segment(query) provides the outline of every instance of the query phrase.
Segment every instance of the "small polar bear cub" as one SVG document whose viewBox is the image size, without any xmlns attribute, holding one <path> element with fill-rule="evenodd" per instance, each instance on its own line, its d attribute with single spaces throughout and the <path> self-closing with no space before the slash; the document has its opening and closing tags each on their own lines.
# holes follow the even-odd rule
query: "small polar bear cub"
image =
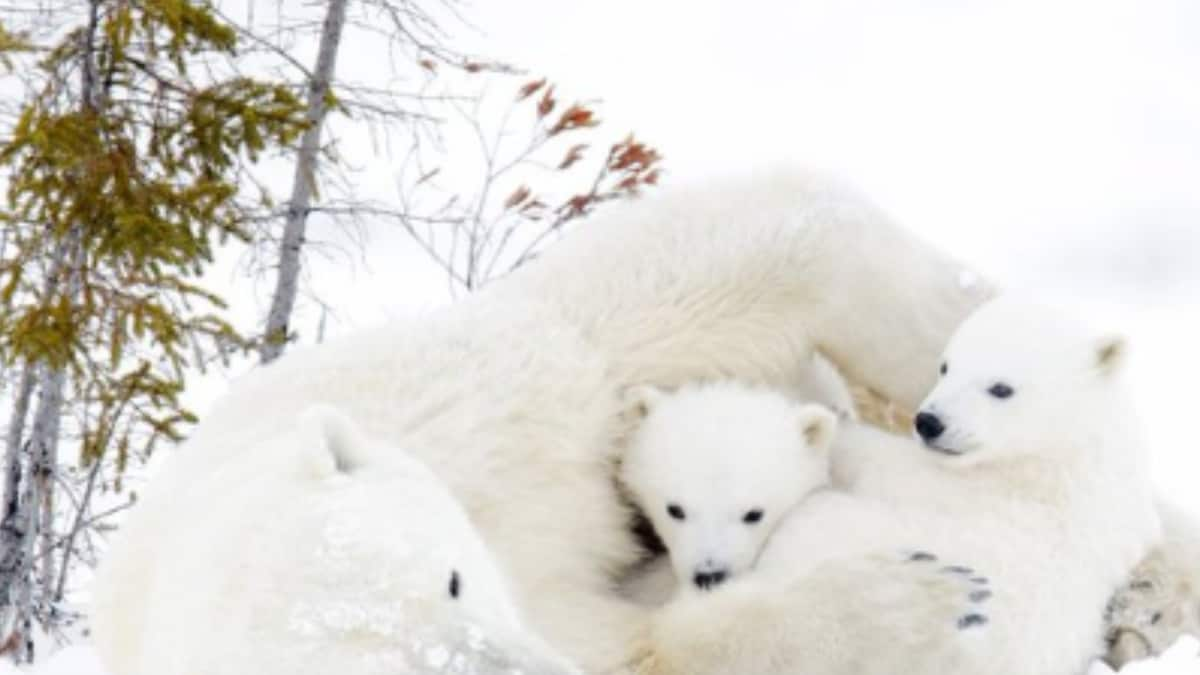
<svg viewBox="0 0 1200 675">
<path fill-rule="evenodd" d="M 620 478 L 639 507 L 645 512 L 667 548 L 674 575 L 685 586 L 707 591 L 751 569 L 777 523 L 809 494 L 830 484 L 829 451 L 838 420 L 832 411 L 818 404 L 799 404 L 778 393 L 727 381 L 686 386 L 672 394 L 649 385 L 632 388 L 628 394 L 633 409 L 644 418 L 631 440 L 620 470 Z"/>
</svg>

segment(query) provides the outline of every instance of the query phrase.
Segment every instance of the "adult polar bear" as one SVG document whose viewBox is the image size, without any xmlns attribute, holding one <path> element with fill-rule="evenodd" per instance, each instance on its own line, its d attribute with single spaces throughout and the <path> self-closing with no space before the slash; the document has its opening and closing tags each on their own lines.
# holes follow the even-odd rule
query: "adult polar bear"
<svg viewBox="0 0 1200 675">
<path fill-rule="evenodd" d="M 645 626 L 646 612 L 616 597 L 611 578 L 638 558 L 639 549 L 628 533 L 629 513 L 614 491 L 611 466 L 626 432 L 619 392 L 635 383 L 669 387 L 708 376 L 793 385 L 812 375 L 804 367 L 814 347 L 833 359 L 852 380 L 911 410 L 932 383 L 939 352 L 955 326 L 992 292 L 984 283 L 963 286 L 960 265 L 898 228 L 854 194 L 809 174 L 775 173 L 666 193 L 642 202 L 615 206 L 524 269 L 474 297 L 415 321 L 399 322 L 313 348 L 295 350 L 279 362 L 250 374 L 210 413 L 175 461 L 184 464 L 172 476 L 198 476 L 257 437 L 271 437 L 314 401 L 335 404 L 368 434 L 424 460 L 460 500 L 513 585 L 517 602 L 533 628 L 590 672 L 607 672 L 630 661 L 629 646 Z M 154 599 L 128 588 L 127 601 L 111 608 L 134 636 Z M 155 563 L 149 555 L 124 555 L 114 562 L 119 579 L 151 578 Z M 188 525 L 150 518 L 128 550 L 152 549 L 155 530 Z M 240 445 L 222 441 L 230 429 L 239 429 Z M 155 491 L 168 496 L 175 486 L 157 485 Z"/>
<path fill-rule="evenodd" d="M 630 515 L 614 490 L 611 466 L 625 430 L 620 393 L 631 384 L 670 386 L 712 375 L 787 385 L 805 379 L 811 351 L 818 347 L 855 380 L 910 408 L 931 383 L 938 353 L 956 324 L 990 293 L 984 284 L 963 288 L 958 264 L 906 233 L 854 194 L 811 175 L 774 173 L 657 195 L 654 199 L 617 206 L 563 240 L 538 261 L 476 296 L 415 321 L 399 322 L 310 349 L 300 349 L 242 379 L 211 412 L 175 461 L 185 463 L 173 476 L 198 476 L 259 436 L 270 437 L 312 402 L 333 403 L 370 435 L 413 454 L 430 466 L 462 503 L 512 582 L 514 594 L 529 623 L 556 647 L 590 672 L 607 672 L 629 661 L 628 647 L 645 626 L 646 611 L 616 597 L 612 576 L 638 559 L 640 551 L 628 531 Z M 134 636 L 152 598 L 139 598 L 132 588 L 118 611 Z M 152 558 L 123 555 L 121 579 L 147 578 L 154 573 Z M 156 527 L 187 527 L 166 521 L 142 527 L 140 538 L 152 543 Z M 229 429 L 241 429 L 239 445 L 222 442 Z M 157 492 L 170 495 L 175 486 L 158 485 Z"/>
<path fill-rule="evenodd" d="M 503 576 L 459 503 L 427 468 L 401 450 L 360 435 L 354 424 L 329 406 L 314 405 L 270 435 L 243 446 L 240 429 L 231 429 L 223 441 L 238 449 L 206 473 L 162 481 L 172 492 L 163 494 L 156 484 L 146 496 L 150 509 L 138 509 L 123 526 L 123 535 L 146 548 L 115 547 L 93 595 L 96 641 L 112 675 L 325 675 L 343 671 L 360 675 L 439 672 L 474 675 L 520 672 L 530 675 L 581 675 L 523 626 Z M 140 629 L 120 622 L 123 607 L 137 598 L 130 588 L 154 598 Z M 154 559 L 153 575 L 125 578 L 112 575 L 137 570 L 121 562 L 132 554 Z M 152 527 L 155 538 L 147 542 L 144 529 L 160 519 L 182 525 L 164 530 Z M 188 467 L 170 464 L 163 475 Z"/>
</svg>

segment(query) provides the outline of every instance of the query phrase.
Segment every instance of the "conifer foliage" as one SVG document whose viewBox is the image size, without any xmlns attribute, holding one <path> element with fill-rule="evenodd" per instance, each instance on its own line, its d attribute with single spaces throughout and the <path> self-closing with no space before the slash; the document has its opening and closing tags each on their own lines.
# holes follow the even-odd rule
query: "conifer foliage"
<svg viewBox="0 0 1200 675">
<path fill-rule="evenodd" d="M 148 453 L 158 440 L 180 438 L 181 425 L 194 419 L 178 400 L 189 361 L 199 353 L 237 349 L 247 342 L 221 317 L 222 299 L 197 284 L 220 242 L 246 238 L 244 206 L 238 200 L 237 167 L 273 147 L 292 144 L 305 130 L 304 105 L 288 87 L 240 76 L 212 65 L 235 56 L 237 32 L 219 19 L 209 4 L 192 0 L 87 0 L 73 29 L 56 33 L 52 44 L 37 44 L 30 33 L 0 29 L 5 55 L 32 68 L 23 74 L 27 97 L 0 145 L 0 168 L 7 186 L 0 212 L 0 360 L 10 406 L 3 507 L 0 517 L 0 641 L 31 661 L 35 624 L 52 630 L 61 620 L 66 571 L 96 517 L 87 499 L 66 519 L 53 503 L 60 484 L 59 440 L 78 439 L 83 495 L 93 495 L 102 462 L 123 466 L 131 452 Z"/>
</svg>

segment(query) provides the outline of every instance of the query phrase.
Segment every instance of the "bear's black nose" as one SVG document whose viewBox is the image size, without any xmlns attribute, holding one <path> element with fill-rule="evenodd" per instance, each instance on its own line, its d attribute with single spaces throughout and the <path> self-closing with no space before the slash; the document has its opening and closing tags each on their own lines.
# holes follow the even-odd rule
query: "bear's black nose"
<svg viewBox="0 0 1200 675">
<path fill-rule="evenodd" d="M 920 412 L 915 419 L 915 428 L 918 434 L 926 441 L 930 441 L 939 437 L 944 432 L 945 427 L 941 420 L 934 414 L 926 412 Z"/>
<path fill-rule="evenodd" d="M 707 590 L 720 584 L 727 578 L 728 574 L 724 569 L 711 572 L 699 572 L 695 574 L 693 580 L 695 585 L 702 590 Z"/>
</svg>

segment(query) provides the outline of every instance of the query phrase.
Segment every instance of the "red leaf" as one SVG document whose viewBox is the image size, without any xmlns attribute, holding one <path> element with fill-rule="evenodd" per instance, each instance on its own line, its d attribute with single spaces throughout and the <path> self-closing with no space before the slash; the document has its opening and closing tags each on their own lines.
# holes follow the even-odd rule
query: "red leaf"
<svg viewBox="0 0 1200 675">
<path fill-rule="evenodd" d="M 531 81 L 522 86 L 519 91 L 516 100 L 519 101 L 526 99 L 541 89 L 547 82 L 546 78 L 541 78 L 543 79 Z"/>
<path fill-rule="evenodd" d="M 571 147 L 562 161 L 557 168 L 559 170 L 564 170 L 569 168 L 582 159 L 583 155 L 583 150 L 587 148 L 587 144 L 578 144 Z"/>
<path fill-rule="evenodd" d="M 515 190 L 506 200 L 504 203 L 504 209 L 510 209 L 517 206 L 526 200 L 531 195 L 531 190 L 527 187 L 522 185 Z"/>
<path fill-rule="evenodd" d="M 554 109 L 556 102 L 552 95 L 554 90 L 554 86 L 550 86 L 544 93 L 538 104 L 537 110 L 539 119 L 544 117 L 550 113 Z"/>
<path fill-rule="evenodd" d="M 552 135 L 561 131 L 579 128 L 596 126 L 599 122 L 594 116 L 593 112 L 579 104 L 574 104 L 561 114 L 559 119 L 550 131 Z"/>
<path fill-rule="evenodd" d="M 569 199 L 565 205 L 568 218 L 582 214 L 586 209 L 588 205 L 593 198 L 591 194 L 575 195 Z"/>
</svg>

